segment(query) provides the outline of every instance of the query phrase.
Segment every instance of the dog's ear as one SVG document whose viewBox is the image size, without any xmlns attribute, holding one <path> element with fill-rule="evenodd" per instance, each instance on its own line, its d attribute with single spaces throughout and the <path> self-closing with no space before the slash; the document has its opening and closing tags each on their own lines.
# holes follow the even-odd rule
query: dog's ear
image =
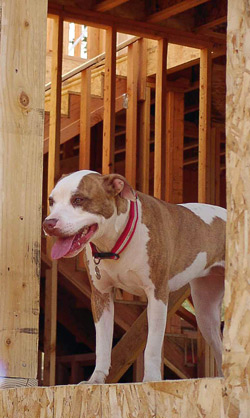
<svg viewBox="0 0 250 418">
<path fill-rule="evenodd" d="M 111 175 L 107 175 L 103 176 L 103 186 L 107 193 L 112 195 L 115 196 L 119 195 L 123 198 L 129 200 L 135 201 L 136 199 L 136 195 L 134 190 L 133 189 L 124 177 L 118 174 L 109 174 Z"/>
</svg>

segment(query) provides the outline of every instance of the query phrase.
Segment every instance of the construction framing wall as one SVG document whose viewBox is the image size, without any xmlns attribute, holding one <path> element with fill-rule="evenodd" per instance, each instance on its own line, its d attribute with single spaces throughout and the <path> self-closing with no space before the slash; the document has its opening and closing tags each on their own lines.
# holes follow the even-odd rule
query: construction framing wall
<svg viewBox="0 0 250 418">
<path fill-rule="evenodd" d="M 51 417 L 146 417 L 182 416 L 193 418 L 202 416 L 214 418 L 225 417 L 248 417 L 250 408 L 249 388 L 250 358 L 249 331 L 250 315 L 249 277 L 250 273 L 249 245 L 250 203 L 249 181 L 250 175 L 249 161 L 250 109 L 249 77 L 250 57 L 250 21 L 248 0 L 228 1 L 227 110 L 227 192 L 228 208 L 227 241 L 224 352 L 224 379 L 202 379 L 121 385 L 107 385 L 4 389 L 0 391 L 0 416 Z M 7 376 L 15 378 L 32 379 L 36 378 L 37 352 L 37 340 L 38 270 L 37 253 L 39 249 L 39 243 L 42 137 L 44 68 L 46 3 L 27 0 L 21 4 L 18 0 L 2 0 L 1 51 L 1 99 L 0 116 L 1 142 L 0 164 L 1 170 L 0 187 L 3 192 L 0 215 L 1 239 L 1 293 L 4 297 L 1 306 L 0 349 L 1 357 L 7 365 Z M 21 56 L 12 62 L 16 55 L 16 32 L 20 43 L 18 50 Z M 27 86 L 23 83 L 25 79 L 34 80 Z M 210 49 L 204 49 L 204 60 L 208 55 Z M 208 110 L 204 98 L 204 112 L 208 114 Z M 206 165 L 207 152 L 202 159 Z M 108 110 L 105 118 L 111 118 Z M 41 24 L 36 24 L 39 15 Z M 205 127 L 204 138 L 208 134 Z M 204 71 L 204 77 L 210 75 Z M 107 143 L 107 150 L 112 149 Z"/>
</svg>

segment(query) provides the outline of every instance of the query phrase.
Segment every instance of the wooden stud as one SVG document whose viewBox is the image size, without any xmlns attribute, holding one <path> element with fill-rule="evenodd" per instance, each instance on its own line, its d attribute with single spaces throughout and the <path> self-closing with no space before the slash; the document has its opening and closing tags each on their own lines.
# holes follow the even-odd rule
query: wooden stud
<svg viewBox="0 0 250 418">
<path fill-rule="evenodd" d="M 91 69 L 86 69 L 81 74 L 81 91 L 80 124 L 80 128 L 79 161 L 79 170 L 86 169 L 90 169 L 90 157 L 91 135 L 90 121 L 91 113 L 91 107 L 90 109 L 91 101 Z"/>
<path fill-rule="evenodd" d="M 128 181 L 134 189 L 136 186 L 136 160 L 137 138 L 137 91 L 138 69 L 138 44 L 133 44 L 128 47 L 127 64 L 127 91 L 128 105 L 126 113 L 126 148 L 125 171 L 125 175 Z"/>
<path fill-rule="evenodd" d="M 200 50 L 200 96 L 199 101 L 200 105 L 199 118 L 199 150 L 198 173 L 198 201 L 201 203 L 210 203 L 211 196 L 210 191 L 210 143 L 211 121 L 211 52 L 208 48 Z"/>
<path fill-rule="evenodd" d="M 160 199 L 163 197 L 163 183 L 164 173 L 163 171 L 165 154 L 164 151 L 165 146 L 166 130 L 166 77 L 167 55 L 167 39 L 162 39 L 158 41 L 158 53 L 157 60 L 156 79 L 155 102 L 155 138 L 154 161 L 154 196 Z"/>
<path fill-rule="evenodd" d="M 149 174 L 150 166 L 149 168 L 150 158 L 150 119 L 151 97 L 151 88 L 147 86 L 146 90 L 146 94 L 145 101 L 142 102 L 139 107 L 140 111 L 140 120 L 139 143 L 139 153 L 140 151 L 139 160 L 139 190 L 147 194 L 149 193 Z"/>
<path fill-rule="evenodd" d="M 48 195 L 49 195 L 60 175 L 60 132 L 61 110 L 61 88 L 62 66 L 63 44 L 63 21 L 61 17 L 55 16 L 53 24 L 53 50 L 52 57 L 51 80 L 50 113 L 49 138 L 48 169 Z M 51 385 L 55 384 L 56 350 L 56 336 L 57 314 L 57 262 L 53 260 L 51 270 L 47 272 L 46 277 L 45 312 L 44 341 L 45 339 L 44 358 L 44 384 Z M 47 253 L 50 254 L 53 239 L 47 239 Z"/>
<path fill-rule="evenodd" d="M 167 92 L 167 129 L 166 160 L 166 185 L 165 198 L 167 202 L 176 203 L 183 203 L 183 158 L 184 136 L 184 93 Z"/>
<path fill-rule="evenodd" d="M 208 0 L 181 0 L 183 1 L 177 3 L 172 6 L 166 8 L 149 16 L 147 20 L 150 22 L 157 23 L 155 22 L 160 22 L 167 19 L 172 16 L 174 16 L 178 14 L 207 2 Z"/>
<path fill-rule="evenodd" d="M 69 22 L 64 22 L 63 25 L 63 55 L 69 55 L 68 51 L 69 49 Z"/>
<path fill-rule="evenodd" d="M 0 188 L 1 192 L 0 209 L 0 290 L 1 297 L 0 318 L 1 387 L 10 387 L 17 385 L 28 385 L 30 380 L 37 382 L 39 298 L 41 221 L 44 106 L 45 61 L 46 53 L 46 27 L 47 11 L 46 2 L 36 2 L 28 0 L 23 3 L 18 0 L 1 0 L 0 48 L 1 52 L 0 61 L 0 133 Z M 0 416 L 7 416 L 0 412 Z M 6 376 L 6 381 L 1 380 Z"/>
<path fill-rule="evenodd" d="M 104 106 L 103 129 L 103 145 L 102 168 L 102 173 L 107 174 L 112 173 L 114 169 L 114 151 L 115 129 L 115 97 L 116 75 L 116 31 L 112 28 L 106 29 L 106 52 L 105 67 L 104 90 Z"/>
<path fill-rule="evenodd" d="M 93 27 L 88 27 L 87 44 L 87 59 L 91 59 L 95 57 L 104 52 L 105 48 L 105 42 L 103 42 L 104 34 L 105 36 L 105 31 L 101 29 Z"/>
<path fill-rule="evenodd" d="M 49 139 L 48 175 L 48 195 L 51 191 L 60 174 L 59 164 L 60 142 L 60 131 L 61 109 L 61 88 L 62 66 L 63 38 L 63 20 L 59 17 L 55 15 L 53 23 L 53 52 L 52 57 L 51 80 L 50 110 Z"/>
<path fill-rule="evenodd" d="M 142 38 L 138 40 L 138 70 L 138 101 L 142 101 L 146 100 L 146 95 L 147 75 L 147 53 L 148 43 L 147 39 Z"/>
<path fill-rule="evenodd" d="M 52 269 L 46 270 L 46 278 L 45 301 L 45 314 L 44 337 L 44 373 L 43 384 L 46 386 L 50 386 L 55 385 L 56 355 L 56 339 L 57 317 L 57 262 L 54 261 L 52 264 Z"/>
<path fill-rule="evenodd" d="M 75 42 L 82 34 L 82 25 L 76 24 L 75 25 Z M 74 56 L 77 57 L 81 57 L 81 41 L 79 41 L 79 43 L 75 46 L 74 51 Z"/>
</svg>

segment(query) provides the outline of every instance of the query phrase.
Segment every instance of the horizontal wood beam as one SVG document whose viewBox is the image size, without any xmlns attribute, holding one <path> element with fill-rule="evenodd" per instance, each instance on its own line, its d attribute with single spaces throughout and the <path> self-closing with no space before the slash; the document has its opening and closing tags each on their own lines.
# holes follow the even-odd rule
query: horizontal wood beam
<svg viewBox="0 0 250 418">
<path fill-rule="evenodd" d="M 127 0 L 104 0 L 98 3 L 94 6 L 94 10 L 101 12 L 104 12 L 114 8 L 118 6 L 127 2 L 129 1 Z"/>
<path fill-rule="evenodd" d="M 118 32 L 149 38 L 156 39 L 167 38 L 169 42 L 181 45 L 199 48 L 202 48 L 210 46 L 215 46 L 219 43 L 224 44 L 226 43 L 212 37 L 201 34 L 196 34 L 178 29 L 161 26 L 150 22 L 144 22 L 104 13 L 91 10 L 84 10 L 71 6 L 64 5 L 63 7 L 57 6 L 51 3 L 49 5 L 49 13 L 54 14 L 58 14 L 62 16 L 64 20 L 88 25 L 106 29 L 111 26 L 115 27 Z"/>
<path fill-rule="evenodd" d="M 149 22 L 154 22 L 152 23 L 160 22 L 185 11 L 204 3 L 205 3 L 210 0 L 183 0 L 183 1 L 166 8 L 149 16 L 147 20 Z"/>
<path fill-rule="evenodd" d="M 196 28 L 196 32 L 199 33 L 206 31 L 224 23 L 226 23 L 227 19 L 227 15 L 225 15 L 223 16 L 208 22 L 204 24 L 199 26 Z"/>
</svg>

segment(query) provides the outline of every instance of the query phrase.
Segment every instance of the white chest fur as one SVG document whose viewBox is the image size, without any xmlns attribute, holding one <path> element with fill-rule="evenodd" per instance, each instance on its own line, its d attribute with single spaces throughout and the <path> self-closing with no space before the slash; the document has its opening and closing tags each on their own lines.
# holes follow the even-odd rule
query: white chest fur
<svg viewBox="0 0 250 418">
<path fill-rule="evenodd" d="M 141 221 L 141 205 L 138 201 L 138 221 L 135 233 L 129 244 L 121 254 L 119 260 L 101 260 L 98 266 L 100 273 L 100 278 L 98 279 L 95 273 L 95 265 L 92 257 L 92 253 L 89 244 L 87 247 L 86 251 L 91 278 L 96 288 L 102 292 L 107 292 L 113 287 L 120 288 L 136 295 L 143 295 L 145 291 L 146 293 L 148 288 L 155 288 L 150 278 L 150 270 L 147 251 L 147 243 L 149 239 L 148 229 Z"/>
</svg>

